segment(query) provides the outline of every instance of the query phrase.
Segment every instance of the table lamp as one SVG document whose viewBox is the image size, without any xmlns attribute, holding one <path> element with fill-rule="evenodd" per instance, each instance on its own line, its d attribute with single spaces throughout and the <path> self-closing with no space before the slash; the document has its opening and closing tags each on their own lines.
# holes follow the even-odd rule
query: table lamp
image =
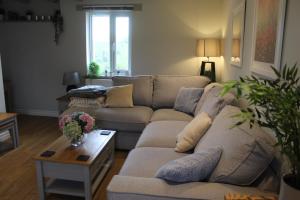
<svg viewBox="0 0 300 200">
<path fill-rule="evenodd" d="M 80 76 L 78 72 L 65 72 L 63 76 L 63 85 L 66 85 L 67 86 L 66 90 L 67 92 L 71 90 L 72 89 L 76 89 L 80 83 Z"/>
<path fill-rule="evenodd" d="M 209 60 L 210 57 L 219 57 L 220 55 L 220 39 L 199 39 L 197 42 L 196 56 L 199 57 L 206 57 L 209 59 L 206 61 L 202 61 L 200 71 L 200 75 L 206 76 L 210 78 L 212 82 L 215 82 L 216 81 L 215 62 Z M 206 66 L 208 65 L 206 64 L 210 64 L 210 68 Z"/>
</svg>

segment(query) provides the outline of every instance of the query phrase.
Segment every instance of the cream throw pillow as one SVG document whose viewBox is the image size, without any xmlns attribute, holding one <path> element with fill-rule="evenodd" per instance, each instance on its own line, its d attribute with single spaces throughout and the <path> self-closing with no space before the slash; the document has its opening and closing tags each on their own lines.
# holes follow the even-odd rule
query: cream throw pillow
<svg viewBox="0 0 300 200">
<path fill-rule="evenodd" d="M 200 139 L 205 133 L 212 123 L 212 120 L 206 112 L 203 112 L 199 114 L 188 124 L 186 126 L 178 135 L 177 138 L 177 142 L 175 150 L 177 152 L 185 152 L 194 148 Z"/>
<path fill-rule="evenodd" d="M 105 107 L 110 107 L 114 108 L 119 107 L 119 108 L 126 107 L 133 107 L 133 86 L 131 83 L 130 85 L 118 86 L 113 87 L 107 90 L 106 95 L 106 100 Z"/>
</svg>

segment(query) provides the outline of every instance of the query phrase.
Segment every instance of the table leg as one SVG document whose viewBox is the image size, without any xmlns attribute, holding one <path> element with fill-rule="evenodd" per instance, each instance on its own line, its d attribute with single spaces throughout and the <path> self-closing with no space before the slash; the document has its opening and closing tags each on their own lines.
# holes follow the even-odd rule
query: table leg
<svg viewBox="0 0 300 200">
<path fill-rule="evenodd" d="M 7 129 L 3 129 L 7 131 L 8 131 L 12 142 L 14 148 L 18 147 L 16 146 L 16 142 L 15 129 L 13 125 L 9 126 Z"/>
<path fill-rule="evenodd" d="M 91 177 L 89 168 L 88 166 L 84 168 L 84 186 L 85 196 L 85 200 L 92 200 L 92 188 Z"/>
<path fill-rule="evenodd" d="M 42 161 L 37 161 L 39 160 L 35 161 L 36 165 L 37 182 L 38 189 L 39 193 L 39 199 L 41 200 L 45 200 L 45 186 L 43 174 L 42 163 Z"/>
<path fill-rule="evenodd" d="M 13 144 L 14 148 L 17 148 L 17 140 L 16 136 L 15 127 L 13 126 L 9 129 Z"/>
<path fill-rule="evenodd" d="M 15 131 L 14 129 L 16 141 L 16 147 L 20 146 L 19 145 L 19 135 L 18 126 L 17 117 L 15 117 L 14 123 L 14 127 Z"/>
</svg>

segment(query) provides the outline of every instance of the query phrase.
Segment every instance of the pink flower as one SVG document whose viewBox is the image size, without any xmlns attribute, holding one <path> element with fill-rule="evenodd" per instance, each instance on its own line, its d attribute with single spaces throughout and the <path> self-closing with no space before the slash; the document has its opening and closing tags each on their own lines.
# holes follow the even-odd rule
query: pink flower
<svg viewBox="0 0 300 200">
<path fill-rule="evenodd" d="M 93 119 L 89 114 L 85 113 L 81 115 L 80 115 L 79 119 L 84 122 L 86 122 L 86 124 L 84 128 L 84 131 L 87 133 L 92 131 L 95 123 L 94 117 Z"/>
<path fill-rule="evenodd" d="M 63 130 L 64 126 L 68 123 L 72 121 L 72 117 L 69 115 L 64 115 L 60 118 L 59 122 L 59 126 L 60 130 Z"/>
</svg>

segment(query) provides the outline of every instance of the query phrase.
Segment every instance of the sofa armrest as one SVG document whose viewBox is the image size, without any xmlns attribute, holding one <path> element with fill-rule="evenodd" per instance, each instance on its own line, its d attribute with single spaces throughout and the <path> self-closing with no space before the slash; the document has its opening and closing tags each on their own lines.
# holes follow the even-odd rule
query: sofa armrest
<svg viewBox="0 0 300 200">
<path fill-rule="evenodd" d="M 242 187 L 224 184 L 214 183 L 195 182 L 191 183 L 171 185 L 160 179 L 154 178 L 133 177 L 127 176 L 116 175 L 114 176 L 107 189 L 108 200 L 154 200 L 187 199 L 210 200 L 223 200 L 225 195 L 229 193 L 236 194 L 243 194 L 271 196 L 278 196 L 275 194 L 261 191 L 256 188 L 252 187 Z"/>
</svg>

